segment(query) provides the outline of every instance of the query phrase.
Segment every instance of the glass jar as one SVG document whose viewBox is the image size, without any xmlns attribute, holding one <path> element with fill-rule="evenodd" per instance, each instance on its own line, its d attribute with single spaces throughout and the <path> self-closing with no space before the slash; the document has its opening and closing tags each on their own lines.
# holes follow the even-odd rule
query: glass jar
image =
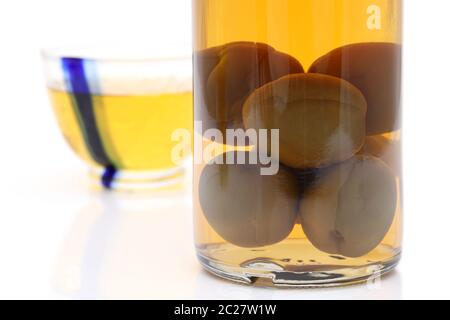
<svg viewBox="0 0 450 320">
<path fill-rule="evenodd" d="M 402 234 L 401 99 L 402 0 L 193 0 L 194 39 L 194 125 L 195 137 L 194 194 L 195 240 L 199 260 L 206 269 L 223 278 L 250 284 L 257 282 L 277 286 L 331 286 L 358 283 L 393 270 L 400 260 Z"/>
</svg>

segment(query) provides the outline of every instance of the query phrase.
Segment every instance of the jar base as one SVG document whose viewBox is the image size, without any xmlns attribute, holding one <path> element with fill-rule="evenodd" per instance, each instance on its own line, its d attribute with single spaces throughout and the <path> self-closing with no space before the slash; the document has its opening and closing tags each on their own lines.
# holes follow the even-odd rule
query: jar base
<svg viewBox="0 0 450 320">
<path fill-rule="evenodd" d="M 282 265 L 277 261 L 266 258 L 254 259 L 239 266 L 233 266 L 205 256 L 199 251 L 198 258 L 202 266 L 209 272 L 221 278 L 243 284 L 267 287 L 317 288 L 335 287 L 359 284 L 366 282 L 371 283 L 395 269 L 399 262 L 401 257 L 400 250 L 390 258 L 382 261 L 369 263 L 362 265 L 338 265 L 313 263 L 302 266 L 286 265 Z"/>
</svg>

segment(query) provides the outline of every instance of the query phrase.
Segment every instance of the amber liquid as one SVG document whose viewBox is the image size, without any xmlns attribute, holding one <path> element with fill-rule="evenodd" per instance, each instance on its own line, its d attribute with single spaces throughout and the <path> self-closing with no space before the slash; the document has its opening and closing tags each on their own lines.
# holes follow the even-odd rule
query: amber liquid
<svg viewBox="0 0 450 320">
<path fill-rule="evenodd" d="M 222 130 L 236 125 L 219 121 L 211 126 L 211 112 L 208 108 L 208 100 L 202 97 L 214 95 L 201 79 L 203 71 L 211 67 L 211 60 L 199 58 L 206 50 L 239 42 L 262 43 L 294 58 L 300 62 L 305 72 L 312 71 L 312 66 L 315 61 L 336 49 L 355 44 L 388 43 L 400 47 L 402 39 L 401 28 L 402 1 L 397 0 L 193 0 L 194 26 L 194 41 L 196 56 L 194 67 L 194 78 L 195 120 L 206 122 L 206 128 L 215 127 Z M 357 154 L 374 157 L 381 160 L 392 170 L 396 183 L 397 198 L 393 221 L 383 239 L 377 247 L 361 256 L 353 257 L 326 252 L 313 245 L 306 235 L 299 220 L 289 235 L 284 240 L 268 246 L 244 247 L 226 241 L 209 222 L 200 200 L 200 182 L 206 163 L 194 165 L 194 194 L 195 240 L 200 260 L 206 268 L 221 276 L 237 281 L 250 282 L 268 276 L 275 284 L 288 285 L 332 285 L 339 282 L 339 276 L 346 282 L 360 281 L 370 276 L 374 270 L 387 271 L 397 263 L 401 252 L 402 230 L 402 180 L 401 153 L 400 88 L 396 81 L 400 79 L 400 58 L 396 56 L 388 76 L 397 84 L 392 88 L 396 103 L 393 113 L 389 115 L 382 113 L 369 119 L 367 125 L 371 132 L 367 132 L 364 145 Z M 346 68 L 352 65 L 350 53 L 344 51 L 338 60 L 348 63 L 334 76 L 344 78 L 348 73 Z M 310 272 L 324 273 L 323 281 L 306 277 Z M 233 146 L 217 146 L 221 152 L 229 151 Z M 221 84 L 233 81 L 230 71 Z M 212 143 L 203 138 L 203 149 Z M 295 281 L 291 281 L 285 273 L 293 273 Z M 277 283 L 272 274 L 278 274 L 282 279 Z M 250 150 L 253 146 L 241 147 L 235 150 Z M 255 186 L 255 194 L 261 191 Z M 257 77 L 263 78 L 256 70 Z M 231 62 L 227 70 L 232 70 Z M 259 60 L 255 55 L 253 62 Z M 202 135 L 202 131 L 195 134 Z"/>
<path fill-rule="evenodd" d="M 116 95 L 110 94 L 94 95 L 90 97 L 93 102 L 95 123 L 99 133 L 102 144 L 109 158 L 118 169 L 132 171 L 146 171 L 170 169 L 176 166 L 172 158 L 172 150 L 178 142 L 172 140 L 172 133 L 179 128 L 191 131 L 192 125 L 192 92 L 182 92 L 180 93 L 172 93 L 140 95 Z M 73 93 L 58 90 L 50 88 L 50 96 L 58 122 L 66 140 L 75 152 L 84 160 L 95 166 L 101 166 L 94 157 L 86 138 L 87 133 L 83 133 L 83 129 L 80 125 L 80 120 L 73 102 Z M 187 157 L 189 153 L 182 156 Z"/>
</svg>

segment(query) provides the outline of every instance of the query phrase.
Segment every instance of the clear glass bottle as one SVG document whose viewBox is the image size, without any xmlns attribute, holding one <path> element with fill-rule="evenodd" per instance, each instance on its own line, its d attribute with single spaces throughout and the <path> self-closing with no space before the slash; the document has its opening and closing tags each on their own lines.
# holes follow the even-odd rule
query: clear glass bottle
<svg viewBox="0 0 450 320">
<path fill-rule="evenodd" d="M 186 143 L 181 154 L 175 159 L 171 153 L 178 143 L 172 139 L 172 132 L 182 128 L 191 133 L 192 117 L 192 89 L 191 60 L 190 56 L 173 55 L 170 50 L 162 49 L 160 51 L 137 48 L 57 48 L 43 50 L 43 59 L 50 100 L 61 131 L 73 151 L 88 165 L 93 186 L 113 190 L 124 190 L 128 191 L 169 189 L 177 186 L 183 181 L 191 147 Z"/>
<path fill-rule="evenodd" d="M 193 0 L 194 39 L 194 97 L 195 136 L 194 195 L 195 239 L 199 260 L 206 269 L 224 278 L 245 283 L 261 282 L 276 286 L 331 286 L 361 282 L 371 277 L 389 272 L 399 263 L 402 235 L 401 101 L 402 0 Z"/>
</svg>

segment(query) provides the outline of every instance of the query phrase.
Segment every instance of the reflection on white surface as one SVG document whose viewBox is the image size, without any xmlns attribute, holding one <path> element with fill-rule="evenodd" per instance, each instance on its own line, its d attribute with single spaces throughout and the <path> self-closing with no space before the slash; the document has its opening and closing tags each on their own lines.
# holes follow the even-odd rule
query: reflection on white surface
<svg viewBox="0 0 450 320">
<path fill-rule="evenodd" d="M 197 261 L 193 244 L 190 193 L 186 191 L 155 196 L 145 194 L 93 193 L 89 202 L 78 213 L 58 256 L 53 281 L 57 290 L 69 298 L 181 299 L 348 299 L 402 299 L 402 290 L 401 275 L 397 273 L 370 284 L 337 289 L 313 290 L 275 289 L 252 287 L 235 284 L 217 278 L 203 271 Z"/>
<path fill-rule="evenodd" d="M 190 296 L 189 290 L 194 287 L 196 273 L 198 268 L 194 256 L 189 196 L 185 192 L 155 197 L 150 195 L 103 193 L 93 196 L 91 202 L 81 209 L 61 250 L 56 266 L 54 281 L 56 288 L 72 298 L 181 298 Z"/>
</svg>

